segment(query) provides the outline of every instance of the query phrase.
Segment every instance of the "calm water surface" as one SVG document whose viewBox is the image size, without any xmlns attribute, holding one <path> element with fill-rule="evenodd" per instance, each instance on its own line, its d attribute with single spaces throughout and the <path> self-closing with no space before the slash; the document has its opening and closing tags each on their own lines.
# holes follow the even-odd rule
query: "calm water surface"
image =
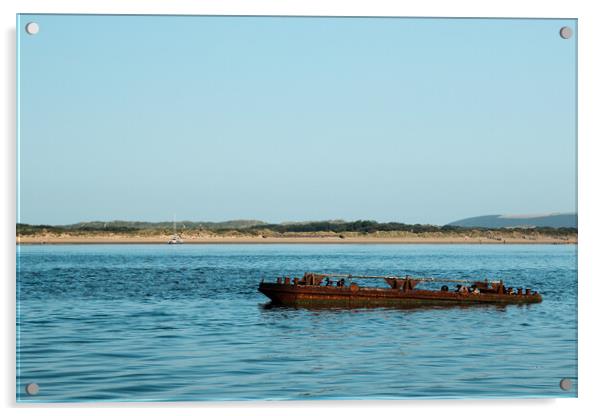
<svg viewBox="0 0 602 416">
<path fill-rule="evenodd" d="M 165 401 L 287 399 L 383 399 L 457 397 L 575 397 L 577 389 L 577 247 L 556 245 L 505 246 L 449 245 L 76 245 L 72 246 L 18 246 L 17 387 L 18 401 Z M 402 310 L 381 308 L 313 310 L 266 306 L 268 299 L 257 291 L 259 281 L 284 274 L 299 275 L 308 270 L 360 274 L 397 274 L 502 279 L 510 286 L 533 287 L 544 295 L 544 303 L 522 306 Z M 24 386 L 33 381 L 41 386 L 38 396 L 26 396 Z M 574 387 L 567 393 L 559 389 L 560 378 L 571 378 Z"/>
</svg>

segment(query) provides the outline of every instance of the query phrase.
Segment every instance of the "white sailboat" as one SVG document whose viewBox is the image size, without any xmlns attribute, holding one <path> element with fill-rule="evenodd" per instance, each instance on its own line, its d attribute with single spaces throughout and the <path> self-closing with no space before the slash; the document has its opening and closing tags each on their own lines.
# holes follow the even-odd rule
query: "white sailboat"
<svg viewBox="0 0 602 416">
<path fill-rule="evenodd" d="M 181 244 L 184 242 L 183 241 L 179 235 L 177 234 L 176 225 L 176 219 L 174 214 L 173 226 L 174 230 L 173 234 L 171 238 L 168 242 L 168 244 Z"/>
</svg>

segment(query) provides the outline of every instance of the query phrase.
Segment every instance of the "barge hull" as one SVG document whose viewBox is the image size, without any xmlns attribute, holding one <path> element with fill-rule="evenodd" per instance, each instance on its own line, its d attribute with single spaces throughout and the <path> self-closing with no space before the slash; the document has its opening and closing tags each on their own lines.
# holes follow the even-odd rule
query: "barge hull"
<svg viewBox="0 0 602 416">
<path fill-rule="evenodd" d="M 328 306 L 351 307 L 376 307 L 380 306 L 399 307 L 409 307 L 464 305 L 492 304 L 496 305 L 538 303 L 542 301 L 541 295 L 537 294 L 523 295 L 482 293 L 476 294 L 464 294 L 453 292 L 422 290 L 413 290 L 405 292 L 400 290 L 373 288 L 327 287 L 278 284 L 280 283 L 261 283 L 258 290 L 268 297 L 274 304 L 290 306 Z"/>
</svg>

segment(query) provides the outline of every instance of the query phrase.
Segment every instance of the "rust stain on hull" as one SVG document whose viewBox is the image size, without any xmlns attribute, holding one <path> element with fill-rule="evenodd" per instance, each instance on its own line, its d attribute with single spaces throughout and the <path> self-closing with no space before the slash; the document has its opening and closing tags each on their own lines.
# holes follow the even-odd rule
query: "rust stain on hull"
<svg viewBox="0 0 602 416">
<path fill-rule="evenodd" d="M 509 304 L 526 304 L 542 302 L 542 296 L 538 293 L 463 293 L 446 291 L 388 288 L 361 288 L 356 285 L 348 286 L 334 286 L 302 285 L 286 281 L 282 283 L 272 283 L 262 282 L 259 286 L 259 291 L 269 298 L 275 304 L 293 306 L 328 306 L 351 307 L 386 306 L 405 307 L 492 304 L 502 305 Z"/>
</svg>

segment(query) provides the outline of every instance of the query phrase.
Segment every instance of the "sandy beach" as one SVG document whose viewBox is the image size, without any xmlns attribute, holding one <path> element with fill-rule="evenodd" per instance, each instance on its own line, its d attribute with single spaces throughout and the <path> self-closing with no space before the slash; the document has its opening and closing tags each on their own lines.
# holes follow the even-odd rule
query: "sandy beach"
<svg viewBox="0 0 602 416">
<path fill-rule="evenodd" d="M 321 236 L 309 237 L 305 236 L 293 237 L 227 236 L 187 236 L 182 236 L 184 244 L 577 244 L 577 238 L 572 236 L 567 238 L 557 238 L 546 236 L 498 237 L 494 238 L 478 237 L 447 237 L 422 235 L 399 237 L 354 236 L 341 238 L 337 236 Z M 61 236 L 50 235 L 46 236 L 21 236 L 16 239 L 16 244 L 167 244 L 171 236 L 126 236 L 122 235 L 100 236 L 79 236 L 67 235 Z"/>
</svg>

